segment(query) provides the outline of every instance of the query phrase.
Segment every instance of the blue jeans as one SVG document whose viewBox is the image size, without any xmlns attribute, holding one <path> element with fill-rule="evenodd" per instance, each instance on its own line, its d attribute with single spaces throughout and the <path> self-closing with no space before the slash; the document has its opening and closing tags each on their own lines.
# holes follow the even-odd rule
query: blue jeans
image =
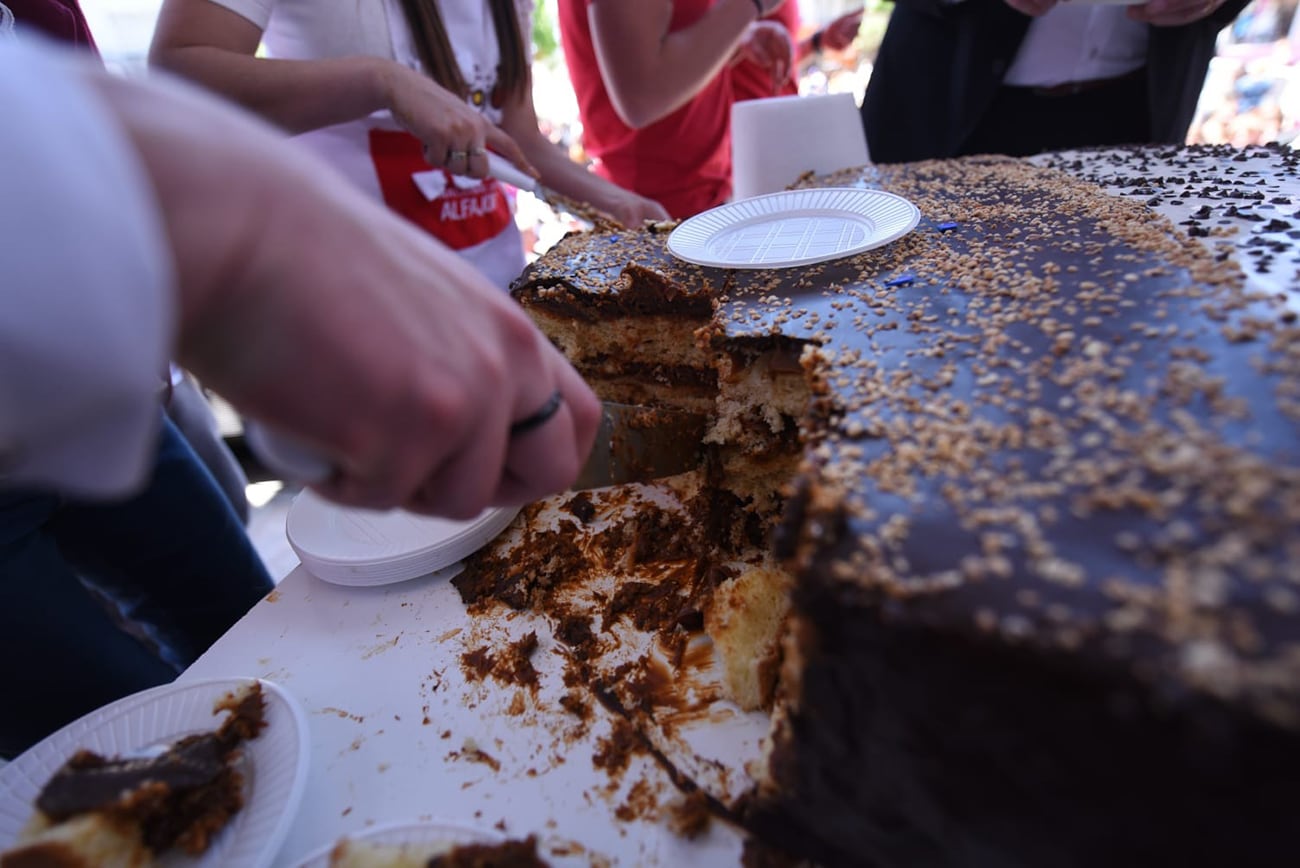
<svg viewBox="0 0 1300 868">
<path fill-rule="evenodd" d="M 81 715 L 125 695 L 170 681 L 273 588 L 273 583 L 228 499 L 174 425 L 164 418 L 154 471 L 145 489 L 127 501 L 81 503 L 43 492 L 0 492 L 0 722 L 0 756 L 12 756 Z"/>
</svg>

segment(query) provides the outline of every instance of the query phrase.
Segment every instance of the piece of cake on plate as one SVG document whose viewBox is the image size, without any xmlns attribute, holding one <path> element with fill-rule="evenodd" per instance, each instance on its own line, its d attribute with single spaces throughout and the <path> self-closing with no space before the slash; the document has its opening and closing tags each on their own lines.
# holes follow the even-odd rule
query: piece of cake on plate
<svg viewBox="0 0 1300 868">
<path fill-rule="evenodd" d="M 35 811 L 16 845 L 0 854 L 0 868 L 145 868 L 167 853 L 201 854 L 244 804 L 244 776 L 238 767 L 243 743 L 258 736 L 265 725 L 265 704 L 260 683 L 252 680 L 247 688 L 219 699 L 213 714 L 228 713 L 224 721 L 213 731 L 186 736 L 170 744 L 132 756 L 104 757 L 87 750 L 78 751 L 55 772 L 36 798 Z"/>
</svg>

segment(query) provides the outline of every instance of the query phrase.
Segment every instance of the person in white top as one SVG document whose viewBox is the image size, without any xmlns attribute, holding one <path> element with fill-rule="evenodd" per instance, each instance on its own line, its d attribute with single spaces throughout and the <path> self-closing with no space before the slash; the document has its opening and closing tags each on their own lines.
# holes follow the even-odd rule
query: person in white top
<svg viewBox="0 0 1300 868">
<path fill-rule="evenodd" d="M 1184 142 L 1219 32 L 1243 7 L 1247 0 L 1148 0 L 1135 5 L 1047 0 L 900 0 L 890 17 L 861 107 L 870 153 L 876 162 L 897 162 L 983 153 L 1021 155 L 1086 146 Z"/>
<path fill-rule="evenodd" d="M 525 0 L 366 0 L 350 4 L 317 0 L 164 0 L 151 51 L 152 64 L 183 74 L 242 104 L 290 132 L 360 187 L 461 253 L 501 288 L 517 277 L 525 262 L 522 244 L 503 186 L 488 175 L 487 150 L 493 150 L 564 196 L 587 203 L 627 226 L 668 217 L 659 204 L 606 182 L 575 163 L 540 132 L 529 85 L 529 9 Z M 429 184 L 429 165 L 442 169 Z"/>
</svg>

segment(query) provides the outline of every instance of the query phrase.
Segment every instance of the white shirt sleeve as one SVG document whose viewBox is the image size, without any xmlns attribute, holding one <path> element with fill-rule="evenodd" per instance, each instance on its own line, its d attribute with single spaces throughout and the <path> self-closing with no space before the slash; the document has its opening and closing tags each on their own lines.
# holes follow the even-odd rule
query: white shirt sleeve
<svg viewBox="0 0 1300 868">
<path fill-rule="evenodd" d="M 0 38 L 0 487 L 39 487 L 85 496 L 123 496 L 143 482 L 149 469 L 160 415 L 160 398 L 175 328 L 174 272 L 164 228 L 149 180 L 126 134 L 82 76 L 81 60 L 49 45 Z"/>
<path fill-rule="evenodd" d="M 218 5 L 234 12 L 254 24 L 260 29 L 265 30 L 270 20 L 275 0 L 212 0 Z"/>
</svg>

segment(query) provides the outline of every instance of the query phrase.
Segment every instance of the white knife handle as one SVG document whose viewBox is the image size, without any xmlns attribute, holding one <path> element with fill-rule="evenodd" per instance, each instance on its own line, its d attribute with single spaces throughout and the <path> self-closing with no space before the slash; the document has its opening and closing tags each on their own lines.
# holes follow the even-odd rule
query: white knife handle
<svg viewBox="0 0 1300 868">
<path fill-rule="evenodd" d="M 323 482 L 333 474 L 333 465 L 316 451 L 285 436 L 267 429 L 253 421 L 246 420 L 244 424 L 244 436 L 249 447 L 260 461 L 283 480 L 307 484 Z"/>
<path fill-rule="evenodd" d="M 488 151 L 487 158 L 489 166 L 488 172 L 490 176 L 523 190 L 536 193 L 538 181 L 496 153 Z"/>
</svg>

